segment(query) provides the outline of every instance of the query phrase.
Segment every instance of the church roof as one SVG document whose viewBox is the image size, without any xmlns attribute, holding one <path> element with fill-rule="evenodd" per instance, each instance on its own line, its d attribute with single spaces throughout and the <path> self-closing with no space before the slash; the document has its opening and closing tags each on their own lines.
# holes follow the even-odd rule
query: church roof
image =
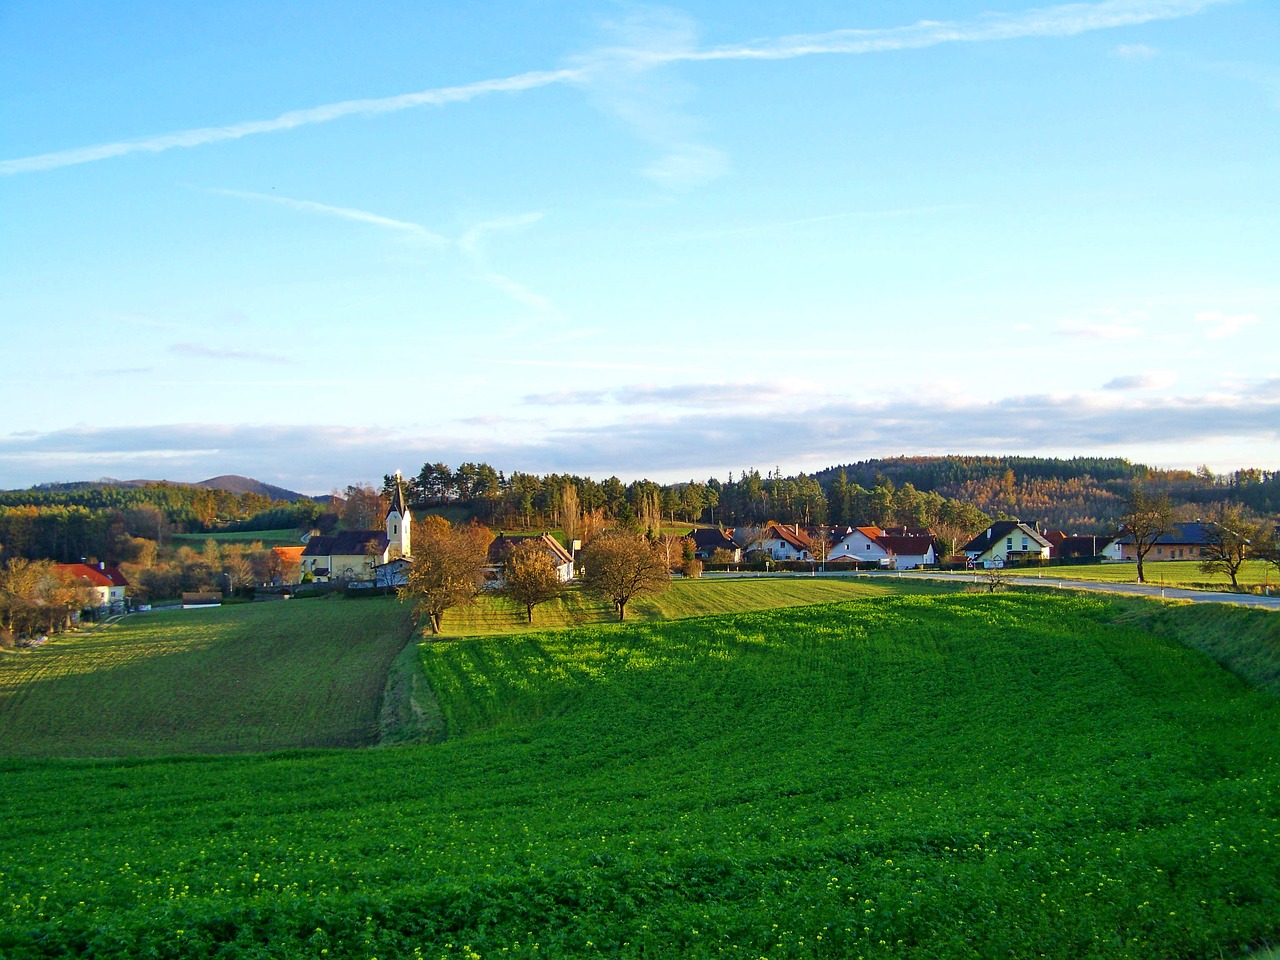
<svg viewBox="0 0 1280 960">
<path fill-rule="evenodd" d="M 371 543 L 379 554 L 390 544 L 384 531 L 344 531 L 330 536 L 312 536 L 303 551 L 302 557 L 359 556 L 368 552 Z"/>
<path fill-rule="evenodd" d="M 402 517 L 408 514 L 408 510 L 404 495 L 403 484 L 397 475 L 397 480 L 392 495 L 390 504 L 387 515 L 389 516 L 392 512 L 398 513 Z"/>
</svg>

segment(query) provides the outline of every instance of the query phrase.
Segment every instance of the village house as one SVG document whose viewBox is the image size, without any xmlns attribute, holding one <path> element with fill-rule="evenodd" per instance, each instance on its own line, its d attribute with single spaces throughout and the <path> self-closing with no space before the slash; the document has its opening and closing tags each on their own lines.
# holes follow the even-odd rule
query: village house
<svg viewBox="0 0 1280 960">
<path fill-rule="evenodd" d="M 808 534 L 797 525 L 785 525 L 770 521 L 762 533 L 755 549 L 776 561 L 806 561 L 814 558 L 814 545 Z"/>
<path fill-rule="evenodd" d="M 693 544 L 693 554 L 696 559 L 706 561 L 711 559 L 717 550 L 724 550 L 731 556 L 731 562 L 737 563 L 742 561 L 742 550 L 729 533 L 719 528 L 701 528 L 692 530 L 686 536 Z"/>
<path fill-rule="evenodd" d="M 904 527 L 888 530 L 873 526 L 850 528 L 832 543 L 828 558 L 830 562 L 851 562 L 872 564 L 889 569 L 910 569 L 937 563 L 937 554 L 933 539 L 926 531 Z"/>
<path fill-rule="evenodd" d="M 539 535 L 515 535 L 501 534 L 491 542 L 488 551 L 487 577 L 496 584 L 502 582 L 502 567 L 512 550 L 521 543 L 532 542 L 542 549 L 551 559 L 560 582 L 564 583 L 572 580 L 575 574 L 574 559 L 571 553 L 554 537 L 547 533 Z"/>
<path fill-rule="evenodd" d="M 1214 543 L 1215 523 L 1198 521 L 1171 524 L 1167 532 L 1159 536 L 1144 558 L 1144 562 L 1173 560 L 1202 559 Z M 1103 555 L 1111 561 L 1136 561 L 1136 545 L 1132 534 L 1126 533 L 1108 542 Z"/>
<path fill-rule="evenodd" d="M 1007 566 L 1050 559 L 1051 544 L 1045 537 L 1029 525 L 1016 520 L 1004 520 L 995 522 L 963 547 L 962 551 L 972 566 L 986 568 Z"/>
<path fill-rule="evenodd" d="M 84 563 L 56 564 L 55 569 L 58 574 L 73 580 L 87 588 L 91 599 L 89 606 L 98 611 L 124 612 L 128 581 L 117 567 L 101 562 L 93 564 Z"/>
</svg>

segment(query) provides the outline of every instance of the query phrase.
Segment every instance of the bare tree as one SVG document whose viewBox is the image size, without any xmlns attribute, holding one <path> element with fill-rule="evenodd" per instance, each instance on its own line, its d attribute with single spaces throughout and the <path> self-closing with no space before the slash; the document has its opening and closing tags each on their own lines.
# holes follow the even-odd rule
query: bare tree
<svg viewBox="0 0 1280 960">
<path fill-rule="evenodd" d="M 571 550 L 574 541 L 581 539 L 583 524 L 583 515 L 579 500 L 577 488 L 572 482 L 566 482 L 561 490 L 560 505 L 561 524 L 567 544 Z"/>
<path fill-rule="evenodd" d="M 1248 558 L 1253 555 L 1254 543 L 1262 541 L 1263 529 L 1244 518 L 1241 507 L 1224 503 L 1216 511 L 1214 521 L 1200 566 L 1201 570 L 1208 573 L 1222 572 L 1228 576 L 1233 589 L 1239 589 L 1237 580 L 1239 572 Z"/>
<path fill-rule="evenodd" d="M 1168 532 L 1172 524 L 1172 504 L 1167 494 L 1148 494 L 1141 485 L 1135 484 L 1126 502 L 1126 509 L 1121 518 L 1123 528 L 1127 534 L 1133 538 L 1137 565 L 1137 582 L 1145 583 L 1144 560 L 1159 538 Z"/>
<path fill-rule="evenodd" d="M 611 601 L 618 613 L 619 622 L 625 620 L 625 605 L 636 595 L 664 592 L 670 585 L 669 570 L 662 557 L 643 539 L 623 532 L 611 531 L 596 537 L 584 551 L 582 580 L 586 589 Z"/>
</svg>

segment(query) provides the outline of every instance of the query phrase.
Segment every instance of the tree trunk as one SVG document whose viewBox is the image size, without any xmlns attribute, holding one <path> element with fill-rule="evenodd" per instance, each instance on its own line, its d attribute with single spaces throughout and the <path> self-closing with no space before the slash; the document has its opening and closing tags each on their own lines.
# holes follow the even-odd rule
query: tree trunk
<svg viewBox="0 0 1280 960">
<path fill-rule="evenodd" d="M 618 618 L 621 623 L 625 620 L 625 601 L 617 602 L 618 614 Z"/>
<path fill-rule="evenodd" d="M 1140 552 L 1137 556 L 1137 583 L 1145 583 L 1143 561 L 1143 556 Z"/>
<path fill-rule="evenodd" d="M 533 615 L 534 605 L 530 604 L 527 607 L 527 622 L 531 624 Z"/>
</svg>

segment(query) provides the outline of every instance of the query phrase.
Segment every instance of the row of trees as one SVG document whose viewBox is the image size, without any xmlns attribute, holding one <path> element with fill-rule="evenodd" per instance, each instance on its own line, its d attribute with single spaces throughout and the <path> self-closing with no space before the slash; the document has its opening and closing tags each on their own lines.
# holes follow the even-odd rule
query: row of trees
<svg viewBox="0 0 1280 960">
<path fill-rule="evenodd" d="M 1248 559 L 1258 559 L 1274 564 L 1280 570 L 1280 540 L 1274 523 L 1249 516 L 1241 505 L 1222 501 L 1214 510 L 1200 564 L 1203 572 L 1226 574 L 1233 588 L 1238 589 L 1238 575 Z M 1121 518 L 1124 529 L 1134 541 L 1138 582 L 1145 582 L 1145 560 L 1160 538 L 1170 533 L 1177 522 L 1177 513 L 1169 493 L 1162 491 L 1148 491 L 1143 485 L 1136 485 L 1126 500 L 1125 511 Z"/>
<path fill-rule="evenodd" d="M 444 614 L 450 609 L 472 602 L 484 587 L 493 534 L 487 528 L 477 524 L 452 525 L 437 516 L 429 517 L 416 528 L 414 556 L 407 573 L 407 584 L 398 591 L 402 600 L 413 602 L 416 615 L 425 620 L 432 634 L 440 634 Z M 620 621 L 625 619 L 626 605 L 637 595 L 662 592 L 670 582 L 671 556 L 664 546 L 625 530 L 608 530 L 593 537 L 580 554 L 580 579 L 584 589 L 612 603 Z M 557 599 L 567 587 L 559 578 L 554 561 L 535 540 L 518 543 L 503 561 L 501 594 L 524 610 L 530 623 L 536 606 Z"/>
</svg>

